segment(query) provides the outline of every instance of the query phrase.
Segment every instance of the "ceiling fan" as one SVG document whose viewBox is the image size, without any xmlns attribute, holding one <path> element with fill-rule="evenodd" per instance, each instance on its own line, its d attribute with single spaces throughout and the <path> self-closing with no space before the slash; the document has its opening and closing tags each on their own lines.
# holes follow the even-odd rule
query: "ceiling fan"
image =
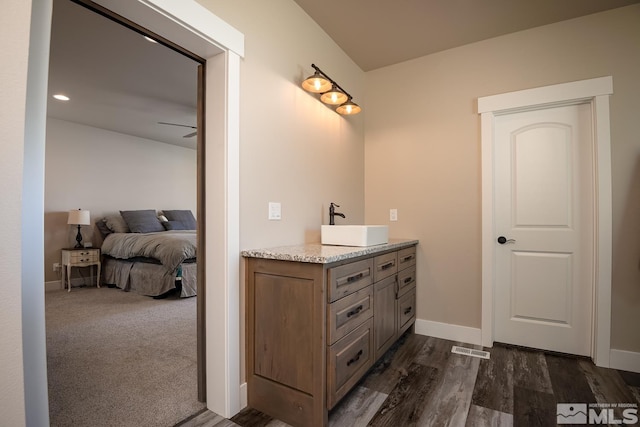
<svg viewBox="0 0 640 427">
<path fill-rule="evenodd" d="M 165 122 L 158 122 L 158 124 L 169 125 L 174 126 L 185 127 L 190 128 L 196 130 L 196 131 L 187 134 L 182 137 L 184 138 L 188 138 L 193 137 L 197 135 L 197 131 L 197 127 L 195 126 L 180 124 Z"/>
</svg>

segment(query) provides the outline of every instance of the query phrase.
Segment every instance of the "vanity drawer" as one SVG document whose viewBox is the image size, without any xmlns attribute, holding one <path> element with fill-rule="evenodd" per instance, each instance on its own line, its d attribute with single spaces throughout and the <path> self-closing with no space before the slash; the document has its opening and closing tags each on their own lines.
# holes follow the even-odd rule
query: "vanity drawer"
<svg viewBox="0 0 640 427">
<path fill-rule="evenodd" d="M 397 252 L 394 252 L 374 257 L 374 281 L 376 282 L 396 274 L 398 270 L 397 265 Z"/>
<path fill-rule="evenodd" d="M 399 297 L 405 294 L 411 287 L 415 287 L 416 281 L 416 269 L 415 264 L 414 266 L 400 271 L 398 274 L 398 295 Z"/>
<path fill-rule="evenodd" d="M 373 286 L 369 286 L 354 293 L 334 302 L 329 306 L 328 321 L 328 343 L 332 344 L 347 334 L 369 318 L 373 316 Z"/>
<path fill-rule="evenodd" d="M 328 297 L 330 302 L 335 301 L 367 286 L 373 283 L 373 258 L 360 261 L 354 262 L 329 269 L 328 273 L 329 289 Z"/>
<path fill-rule="evenodd" d="M 398 271 L 416 265 L 416 246 L 412 246 L 412 247 L 404 249 L 398 251 Z"/>
<path fill-rule="evenodd" d="M 373 341 L 372 337 L 373 319 L 369 319 L 362 325 L 328 348 L 327 353 L 328 364 L 327 375 L 327 407 L 330 409 L 351 389 L 373 364 Z"/>
<path fill-rule="evenodd" d="M 416 289 L 414 286 L 409 292 L 397 300 L 398 316 L 398 326 L 399 328 L 398 335 L 402 335 L 411 325 L 416 320 Z"/>
</svg>

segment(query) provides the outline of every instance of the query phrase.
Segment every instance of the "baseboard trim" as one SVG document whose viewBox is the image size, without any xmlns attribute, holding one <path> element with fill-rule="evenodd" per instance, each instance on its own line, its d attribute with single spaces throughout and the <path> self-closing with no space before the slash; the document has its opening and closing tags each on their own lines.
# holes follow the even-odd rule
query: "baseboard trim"
<svg viewBox="0 0 640 427">
<path fill-rule="evenodd" d="M 247 405 L 247 383 L 245 382 L 240 385 L 240 390 L 239 388 L 240 394 L 240 409 L 244 409 Z"/>
<path fill-rule="evenodd" d="M 50 291 L 58 290 L 62 290 L 63 289 L 62 285 L 61 280 L 54 280 L 56 281 L 51 281 L 45 282 L 45 292 Z"/>
<path fill-rule="evenodd" d="M 71 279 L 72 289 L 73 287 L 90 286 L 96 286 L 96 275 L 90 275 L 85 278 L 79 277 L 75 277 Z M 57 280 L 53 281 L 45 282 L 45 291 L 52 291 L 65 289 L 64 288 L 61 280 Z"/>
<path fill-rule="evenodd" d="M 417 319 L 415 323 L 415 333 L 422 335 L 430 336 L 443 339 L 476 345 L 481 345 L 481 329 L 426 320 Z"/>
<path fill-rule="evenodd" d="M 610 368 L 627 371 L 638 373 L 640 373 L 640 352 L 634 352 L 622 350 L 614 349 L 610 349 Z"/>
</svg>

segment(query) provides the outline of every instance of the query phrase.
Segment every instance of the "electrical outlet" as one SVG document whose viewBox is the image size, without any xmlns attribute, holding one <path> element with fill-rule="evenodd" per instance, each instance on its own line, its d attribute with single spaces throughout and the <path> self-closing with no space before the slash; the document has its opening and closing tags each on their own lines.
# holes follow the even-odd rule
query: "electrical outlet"
<svg viewBox="0 0 640 427">
<path fill-rule="evenodd" d="M 397 221 L 398 219 L 398 213 L 397 209 L 390 209 L 390 221 Z"/>
<path fill-rule="evenodd" d="M 61 267 L 60 263 L 56 263 L 58 262 L 54 263 L 53 264 L 53 271 L 55 272 L 60 271 Z"/>
</svg>

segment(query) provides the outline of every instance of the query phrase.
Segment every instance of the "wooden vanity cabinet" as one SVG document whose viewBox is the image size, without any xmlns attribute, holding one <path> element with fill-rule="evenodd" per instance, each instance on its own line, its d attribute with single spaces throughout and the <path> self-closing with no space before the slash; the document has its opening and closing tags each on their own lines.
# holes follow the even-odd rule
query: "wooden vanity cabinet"
<svg viewBox="0 0 640 427">
<path fill-rule="evenodd" d="M 415 320 L 415 244 L 405 249 L 393 250 L 327 264 L 256 258 L 247 258 L 247 397 L 249 406 L 294 426 L 327 426 L 328 412 L 348 393 L 376 361 Z M 399 277 L 408 281 L 399 284 Z"/>
</svg>

